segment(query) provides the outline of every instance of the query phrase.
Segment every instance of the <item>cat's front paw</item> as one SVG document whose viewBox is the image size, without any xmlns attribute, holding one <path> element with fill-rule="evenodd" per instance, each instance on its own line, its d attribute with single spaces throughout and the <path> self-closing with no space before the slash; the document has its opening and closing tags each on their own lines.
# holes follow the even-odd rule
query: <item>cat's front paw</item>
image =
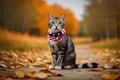
<svg viewBox="0 0 120 80">
<path fill-rule="evenodd" d="M 55 66 L 54 65 L 50 65 L 49 68 L 50 69 L 55 69 Z"/>
<path fill-rule="evenodd" d="M 55 69 L 60 70 L 63 68 L 60 66 L 55 66 Z"/>
</svg>

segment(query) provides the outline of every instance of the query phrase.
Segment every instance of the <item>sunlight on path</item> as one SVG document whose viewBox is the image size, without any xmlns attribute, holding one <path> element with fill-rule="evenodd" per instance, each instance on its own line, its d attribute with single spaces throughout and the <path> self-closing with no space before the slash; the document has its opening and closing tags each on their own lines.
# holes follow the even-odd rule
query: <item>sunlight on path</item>
<svg viewBox="0 0 120 80">
<path fill-rule="evenodd" d="M 79 45 L 75 45 L 75 47 L 77 58 L 87 59 L 96 58 L 100 58 L 100 56 L 95 55 L 95 54 L 87 49 L 89 46 L 89 44 L 81 44 Z"/>
</svg>

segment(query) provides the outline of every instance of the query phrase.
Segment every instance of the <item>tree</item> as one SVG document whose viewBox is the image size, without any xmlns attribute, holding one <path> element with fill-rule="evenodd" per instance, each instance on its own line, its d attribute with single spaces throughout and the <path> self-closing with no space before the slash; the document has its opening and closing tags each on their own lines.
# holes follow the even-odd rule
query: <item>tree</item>
<svg viewBox="0 0 120 80">
<path fill-rule="evenodd" d="M 115 4 L 117 0 L 88 0 L 91 1 L 88 3 L 90 4 L 86 6 L 85 14 L 83 16 L 84 20 L 83 22 L 84 28 L 83 26 L 85 34 L 89 36 L 93 36 L 96 40 L 107 38 L 105 39 L 110 39 L 114 37 L 116 37 L 117 33 L 116 23 L 120 21 L 115 19 L 118 18 L 119 15 L 116 17 L 115 13 L 116 13 L 116 4 Z M 117 12 L 119 12 L 118 10 L 117 8 Z"/>
<path fill-rule="evenodd" d="M 66 9 L 65 9 L 62 7 L 58 5 L 55 5 L 51 6 L 47 4 L 46 3 L 44 0 L 28 0 L 30 1 L 26 0 L 0 0 L 0 26 L 5 29 L 9 29 L 7 30 L 11 31 L 24 33 L 26 32 L 32 35 L 42 36 L 46 36 L 47 35 L 48 27 L 48 15 L 47 17 L 48 13 L 54 14 L 52 15 L 56 16 L 60 16 L 63 13 L 67 14 L 66 15 L 65 22 L 65 29 L 66 29 L 68 34 L 72 36 L 77 34 L 79 30 L 78 28 L 79 28 L 77 20 L 75 19 L 73 14 L 70 10 Z M 58 9 L 60 10 L 57 10 Z"/>
<path fill-rule="evenodd" d="M 1 12 L 0 17 L 1 15 L 0 19 L 1 21 L 0 23 L 1 27 L 7 29 L 11 31 L 19 32 L 23 32 L 27 31 L 27 29 L 31 27 L 33 23 L 35 15 L 36 15 L 36 13 L 33 7 L 32 0 L 29 0 L 29 3 L 28 0 L 1 0 L 0 3 L 1 8 L 0 9 Z"/>
</svg>

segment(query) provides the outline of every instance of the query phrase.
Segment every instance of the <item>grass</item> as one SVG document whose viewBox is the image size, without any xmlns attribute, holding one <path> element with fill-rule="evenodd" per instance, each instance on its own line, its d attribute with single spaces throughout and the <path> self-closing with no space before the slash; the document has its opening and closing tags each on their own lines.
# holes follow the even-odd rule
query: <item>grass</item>
<svg viewBox="0 0 120 80">
<path fill-rule="evenodd" d="M 101 46 L 92 46 L 95 48 L 103 48 L 116 49 L 120 49 L 120 45 L 103 45 Z"/>
<path fill-rule="evenodd" d="M 28 46 L 30 47 L 26 46 L 16 46 L 18 47 L 8 46 L 0 45 L 0 50 L 7 50 L 7 51 L 11 50 L 15 51 L 13 50 L 21 50 L 32 49 L 36 49 L 47 50 L 47 48 L 43 46 Z"/>
<path fill-rule="evenodd" d="M 38 48 L 42 50 L 44 49 L 45 50 L 49 49 L 48 48 L 47 38 L 45 37 L 40 37 L 30 36 L 27 34 L 22 34 L 18 33 L 10 32 L 9 31 L 0 29 L 0 50 L 20 50 L 29 49 Z"/>
<path fill-rule="evenodd" d="M 115 49 L 120 50 L 120 43 L 118 39 L 113 39 L 109 40 L 106 40 L 92 43 L 91 46 L 93 48 L 102 48 Z"/>
<path fill-rule="evenodd" d="M 73 37 L 72 40 L 74 44 L 80 44 L 91 43 L 92 42 L 92 38 L 88 37 Z"/>
</svg>

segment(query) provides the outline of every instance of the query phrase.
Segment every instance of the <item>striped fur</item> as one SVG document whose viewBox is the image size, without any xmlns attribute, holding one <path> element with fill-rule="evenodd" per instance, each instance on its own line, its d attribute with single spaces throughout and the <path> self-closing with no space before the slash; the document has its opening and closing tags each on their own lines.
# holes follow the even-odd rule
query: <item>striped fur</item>
<svg viewBox="0 0 120 80">
<path fill-rule="evenodd" d="M 96 63 L 88 63 L 76 65 L 76 56 L 75 52 L 74 45 L 70 37 L 71 36 L 69 36 L 65 33 L 64 26 L 64 19 L 65 15 L 63 14 L 59 17 L 55 17 L 50 14 L 48 14 L 48 42 L 50 49 L 52 57 L 52 65 L 48 67 L 50 68 L 48 69 L 64 69 L 62 68 L 66 69 L 79 68 L 94 68 L 98 67 L 98 64 Z M 64 31 L 64 33 L 61 32 Z"/>
<path fill-rule="evenodd" d="M 77 65 L 77 68 L 97 68 L 99 64 L 97 63 L 84 63 L 86 64 L 81 64 Z"/>
</svg>

